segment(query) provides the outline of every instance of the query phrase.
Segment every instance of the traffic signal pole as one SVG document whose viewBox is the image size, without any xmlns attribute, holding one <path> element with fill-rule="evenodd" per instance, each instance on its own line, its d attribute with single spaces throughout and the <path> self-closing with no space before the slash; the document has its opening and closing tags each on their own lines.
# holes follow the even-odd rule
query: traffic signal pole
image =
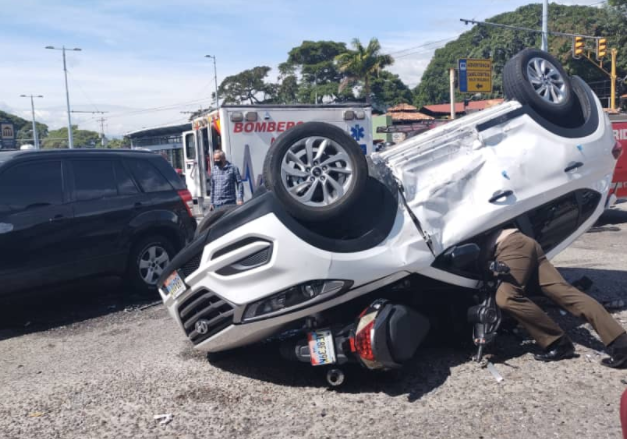
<svg viewBox="0 0 627 439">
<path fill-rule="evenodd" d="M 611 68 L 610 72 L 606 71 L 603 67 L 602 62 L 597 62 L 588 54 L 584 53 L 582 54 L 585 58 L 599 69 L 604 73 L 610 77 L 611 86 L 610 107 L 612 111 L 616 111 L 616 87 L 617 75 L 616 71 L 617 53 L 618 52 L 616 48 L 612 48 L 610 51 L 611 59 Z"/>
<path fill-rule="evenodd" d="M 614 111 L 616 110 L 616 82 L 617 80 L 616 67 L 617 49 L 612 47 L 611 52 L 611 62 L 612 62 L 610 78 L 611 78 L 611 110 Z"/>
</svg>

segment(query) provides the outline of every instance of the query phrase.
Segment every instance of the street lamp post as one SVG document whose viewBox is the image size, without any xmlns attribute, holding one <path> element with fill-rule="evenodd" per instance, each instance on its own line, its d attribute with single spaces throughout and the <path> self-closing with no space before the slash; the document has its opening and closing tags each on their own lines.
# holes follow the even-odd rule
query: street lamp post
<svg viewBox="0 0 627 439">
<path fill-rule="evenodd" d="M 220 108 L 219 107 L 218 85 L 217 76 L 216 57 L 211 55 L 205 55 L 205 57 L 214 59 L 213 60 L 214 68 L 215 91 L 216 101 L 216 109 Z"/>
<path fill-rule="evenodd" d="M 32 125 L 33 135 L 34 145 L 36 149 L 40 149 L 38 134 L 36 126 L 36 122 L 34 104 L 34 98 L 43 98 L 43 95 L 34 95 L 30 94 L 32 95 L 22 95 L 19 97 L 30 97 L 31 102 L 32 118 Z"/>
<path fill-rule="evenodd" d="M 61 50 L 63 54 L 63 64 L 65 79 L 65 85 L 67 106 L 68 124 L 68 143 L 69 149 L 73 149 L 73 141 L 72 126 L 71 117 L 70 102 L 68 84 L 67 78 L 66 55 L 66 50 L 73 51 L 81 51 L 82 49 L 78 48 L 68 49 L 63 46 L 59 48 L 51 46 L 46 46 L 45 49 L 57 50 Z"/>
</svg>

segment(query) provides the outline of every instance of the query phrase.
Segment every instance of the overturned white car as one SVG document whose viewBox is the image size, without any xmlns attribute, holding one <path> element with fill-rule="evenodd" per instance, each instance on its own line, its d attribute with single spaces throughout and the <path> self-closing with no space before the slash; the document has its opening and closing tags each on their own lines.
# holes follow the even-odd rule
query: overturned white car
<svg viewBox="0 0 627 439">
<path fill-rule="evenodd" d="M 287 131 L 273 144 L 264 165 L 264 187 L 246 205 L 216 213 L 202 224 L 199 236 L 173 260 L 158 283 L 165 306 L 198 350 L 215 352 L 250 344 L 291 328 L 303 328 L 304 336 L 286 349 L 288 356 L 317 365 L 358 361 L 370 368 L 396 367 L 411 357 L 433 323 L 428 299 L 444 295 L 471 310 L 468 317 L 476 324 L 475 343 L 484 344 L 497 329 L 500 315 L 490 300 L 489 280 L 477 260 L 484 238 L 495 229 L 512 225 L 539 241 L 549 256 L 557 254 L 588 229 L 602 213 L 619 150 L 598 99 L 579 77 L 569 78 L 553 56 L 528 48 L 509 61 L 504 70 L 504 85 L 509 101 L 430 131 L 366 159 L 355 142 L 339 128 L 317 122 L 300 125 Z"/>
</svg>

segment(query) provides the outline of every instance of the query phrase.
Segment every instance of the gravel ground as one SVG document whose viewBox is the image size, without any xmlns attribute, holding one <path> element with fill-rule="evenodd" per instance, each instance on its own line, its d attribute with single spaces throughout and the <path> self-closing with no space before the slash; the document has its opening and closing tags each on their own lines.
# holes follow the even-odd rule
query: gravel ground
<svg viewBox="0 0 627 439">
<path fill-rule="evenodd" d="M 356 369 L 348 372 L 346 385 L 339 390 L 329 390 L 318 369 L 281 361 L 274 351 L 266 353 L 262 345 L 219 359 L 195 352 L 160 304 L 153 306 L 137 297 L 119 297 L 120 286 L 113 278 L 74 286 L 60 292 L 0 305 L 0 438 L 105 438 L 320 437 L 549 438 L 621 438 L 618 412 L 620 395 L 625 389 L 626 373 L 599 366 L 601 345 L 588 326 L 552 307 L 547 308 L 577 343 L 578 358 L 549 365 L 533 361 L 534 344 L 512 335 L 500 335 L 493 360 L 504 380 L 500 383 L 485 369 L 470 361 L 471 349 L 426 347 L 403 371 L 377 375 Z M 627 300 L 627 204 L 603 216 L 599 226 L 586 234 L 554 261 L 569 280 L 586 275 L 596 283 L 589 292 L 602 300 Z M 152 416 L 172 413 L 172 422 L 161 426 Z M 627 312 L 623 309 L 613 313 L 627 328 Z"/>
</svg>

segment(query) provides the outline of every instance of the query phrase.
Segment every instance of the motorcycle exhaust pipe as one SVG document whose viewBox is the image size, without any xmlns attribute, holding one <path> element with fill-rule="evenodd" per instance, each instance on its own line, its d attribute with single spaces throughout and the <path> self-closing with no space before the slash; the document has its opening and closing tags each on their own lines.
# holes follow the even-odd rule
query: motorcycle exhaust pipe
<svg viewBox="0 0 627 439">
<path fill-rule="evenodd" d="M 326 378 L 327 381 L 330 386 L 335 387 L 341 386 L 344 382 L 345 378 L 345 375 L 343 371 L 339 369 L 334 368 L 327 371 Z"/>
</svg>

